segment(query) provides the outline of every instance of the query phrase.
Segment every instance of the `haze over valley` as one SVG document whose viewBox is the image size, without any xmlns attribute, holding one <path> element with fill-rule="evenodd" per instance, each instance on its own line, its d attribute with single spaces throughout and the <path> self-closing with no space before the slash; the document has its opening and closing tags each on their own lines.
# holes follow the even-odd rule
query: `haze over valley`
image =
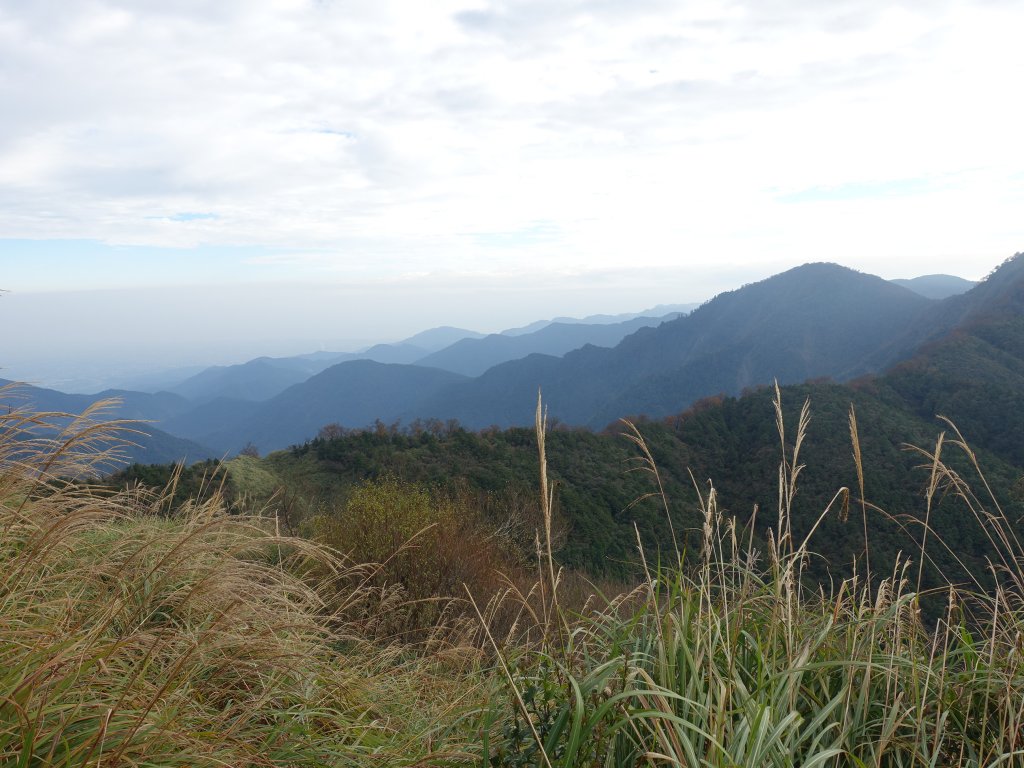
<svg viewBox="0 0 1024 768">
<path fill-rule="evenodd" d="M 663 417 L 682 412 L 700 399 L 720 394 L 736 396 L 747 389 L 824 378 L 843 381 L 881 372 L 912 356 L 925 342 L 942 337 L 983 310 L 994 283 L 1011 283 L 1019 267 L 1013 258 L 981 284 L 952 276 L 930 275 L 904 281 L 887 281 L 830 263 L 809 264 L 717 296 L 701 305 L 664 305 L 639 313 L 540 320 L 492 334 L 448 326 L 427 329 L 393 343 L 380 343 L 355 352 L 318 351 L 286 357 L 260 356 L 239 364 L 152 371 L 135 377 L 142 387 L 110 387 L 98 393 L 71 395 L 46 387 L 23 388 L 21 394 L 42 410 L 79 411 L 102 397 L 121 401 L 110 415 L 147 421 L 157 441 L 131 453 L 136 460 L 152 463 L 233 455 L 246 446 L 264 453 L 308 442 L 327 424 L 355 430 L 382 423 L 399 427 L 429 421 L 456 422 L 466 428 L 525 426 L 532 422 L 537 389 L 544 390 L 551 415 L 567 424 L 599 429 L 625 417 Z"/>
</svg>

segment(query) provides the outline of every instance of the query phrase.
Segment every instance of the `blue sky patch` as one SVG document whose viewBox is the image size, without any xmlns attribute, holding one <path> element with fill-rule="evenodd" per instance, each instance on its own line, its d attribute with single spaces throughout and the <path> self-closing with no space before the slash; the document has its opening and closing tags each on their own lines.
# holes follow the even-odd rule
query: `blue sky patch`
<svg viewBox="0 0 1024 768">
<path fill-rule="evenodd" d="M 179 212 L 169 217 L 170 220 L 180 222 L 186 222 L 200 220 L 210 220 L 219 218 L 217 214 L 209 212 Z"/>
</svg>

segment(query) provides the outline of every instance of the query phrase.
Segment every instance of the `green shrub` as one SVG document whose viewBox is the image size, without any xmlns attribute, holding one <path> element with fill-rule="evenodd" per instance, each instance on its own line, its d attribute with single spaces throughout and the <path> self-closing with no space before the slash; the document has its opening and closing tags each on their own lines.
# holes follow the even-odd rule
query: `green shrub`
<svg viewBox="0 0 1024 768">
<path fill-rule="evenodd" d="M 313 522 L 315 538 L 359 563 L 376 564 L 371 583 L 383 592 L 382 600 L 392 605 L 390 621 L 384 621 L 376 627 L 377 632 L 412 640 L 437 630 L 437 625 L 451 619 L 458 625 L 469 612 L 463 599 L 466 588 L 485 602 L 522 574 L 522 564 L 509 537 L 485 519 L 470 498 L 432 492 L 423 486 L 388 477 L 363 483 L 352 491 L 342 508 L 332 515 L 322 515 Z M 386 613 L 375 608 L 374 619 L 383 619 Z"/>
</svg>

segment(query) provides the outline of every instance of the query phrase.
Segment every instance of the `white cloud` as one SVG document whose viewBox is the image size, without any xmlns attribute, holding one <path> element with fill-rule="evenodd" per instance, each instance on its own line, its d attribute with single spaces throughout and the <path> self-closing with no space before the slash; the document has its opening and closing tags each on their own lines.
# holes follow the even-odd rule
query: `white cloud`
<svg viewBox="0 0 1024 768">
<path fill-rule="evenodd" d="M 943 270 L 980 274 L 1021 246 L 1023 152 L 1019 149 L 1024 64 L 1016 52 L 1024 11 L 1019 4 L 948 0 L 905 3 L 791 0 L 680 3 L 667 0 L 490 0 L 391 1 L 223 0 L 219 2 L 0 2 L 0 102 L 8 106 L 0 126 L 0 237 L 75 238 L 160 246 L 253 245 L 302 256 L 291 265 L 315 273 L 385 277 L 424 272 L 550 272 L 635 267 L 712 269 L 721 264 L 784 265 L 825 258 L 888 274 Z M 913 195 L 789 203 L 785 197 L 856 184 L 878 187 L 918 179 Z M 546 227 L 547 237 L 509 237 Z"/>
</svg>

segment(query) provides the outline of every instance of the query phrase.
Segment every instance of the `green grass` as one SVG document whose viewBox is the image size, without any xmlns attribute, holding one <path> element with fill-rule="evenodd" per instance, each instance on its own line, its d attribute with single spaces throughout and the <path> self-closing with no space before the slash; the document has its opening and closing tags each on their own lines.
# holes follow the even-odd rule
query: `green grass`
<svg viewBox="0 0 1024 768">
<path fill-rule="evenodd" d="M 653 562 L 636 534 L 645 575 L 630 593 L 588 600 L 579 575 L 561 570 L 554 556 L 554 511 L 546 470 L 545 424 L 538 410 L 540 517 L 531 575 L 501 580 L 477 563 L 470 587 L 458 595 L 451 563 L 494 543 L 487 520 L 413 485 L 390 480 L 360 489 L 319 525 L 330 543 L 282 535 L 282 520 L 238 501 L 229 510 L 211 477 L 201 501 L 176 503 L 174 481 L 161 491 L 96 489 L 81 480 L 109 457 L 102 448 L 118 428 L 89 413 L 55 433 L 47 425 L 68 423 L 58 414 L 0 413 L 0 766 L 317 766 L 440 765 L 581 767 L 892 766 L 1024 766 L 1024 550 L 987 486 L 976 457 L 952 426 L 934 448 L 918 452 L 929 475 L 922 526 L 936 505 L 956 503 L 963 520 L 991 544 L 991 577 L 944 586 L 930 597 L 945 604 L 936 622 L 922 620 L 921 566 L 931 551 L 957 550 L 930 528 L 922 547 L 886 564 L 870 555 L 871 518 L 886 514 L 861 499 L 861 487 L 839 487 L 818 521 L 852 516 L 868 540 L 854 577 L 823 587 L 806 577 L 824 522 L 794 531 L 791 512 L 799 491 L 809 409 L 787 433 L 778 394 L 778 508 L 760 511 L 745 529 L 721 512 L 715 487 L 699 485 L 702 532 L 664 545 Z M 415 594 L 415 601 L 442 601 L 413 643 L 374 631 L 408 600 L 418 573 L 439 573 L 446 594 Z M 268 484 L 258 463 L 242 460 L 229 470 L 248 488 Z M 658 493 L 659 471 L 640 431 L 632 431 L 640 463 Z M 455 610 L 477 619 L 475 632 L 450 632 Z M 851 417 L 852 453 L 861 455 Z"/>
<path fill-rule="evenodd" d="M 926 457 L 933 468 L 928 505 L 941 492 L 958 496 L 966 519 L 982 527 L 998 553 L 993 566 L 1003 587 L 990 595 L 968 586 L 948 585 L 946 614 L 930 629 L 921 622 L 914 563 L 906 558 L 892 565 L 882 580 L 853 577 L 828 591 L 807 586 L 802 578 L 814 538 L 794 542 L 789 522 L 801 467 L 799 456 L 809 412 L 802 413 L 798 433 L 786 440 L 779 405 L 779 430 L 785 452 L 779 471 L 779 503 L 767 552 L 760 558 L 749 550 L 750 534 L 719 513 L 714 488 L 703 492 L 704 534 L 701 550 L 649 569 L 640 594 L 587 618 L 555 616 L 545 642 L 535 649 L 507 649 L 504 662 L 505 710 L 495 709 L 487 749 L 493 766 L 795 766 L 972 766 L 1024 765 L 1024 618 L 1022 549 L 994 499 L 979 500 L 961 477 L 946 466 L 939 451 Z M 842 487 L 822 516 L 849 514 L 850 491 Z M 957 434 L 947 443 L 977 463 Z"/>
</svg>

